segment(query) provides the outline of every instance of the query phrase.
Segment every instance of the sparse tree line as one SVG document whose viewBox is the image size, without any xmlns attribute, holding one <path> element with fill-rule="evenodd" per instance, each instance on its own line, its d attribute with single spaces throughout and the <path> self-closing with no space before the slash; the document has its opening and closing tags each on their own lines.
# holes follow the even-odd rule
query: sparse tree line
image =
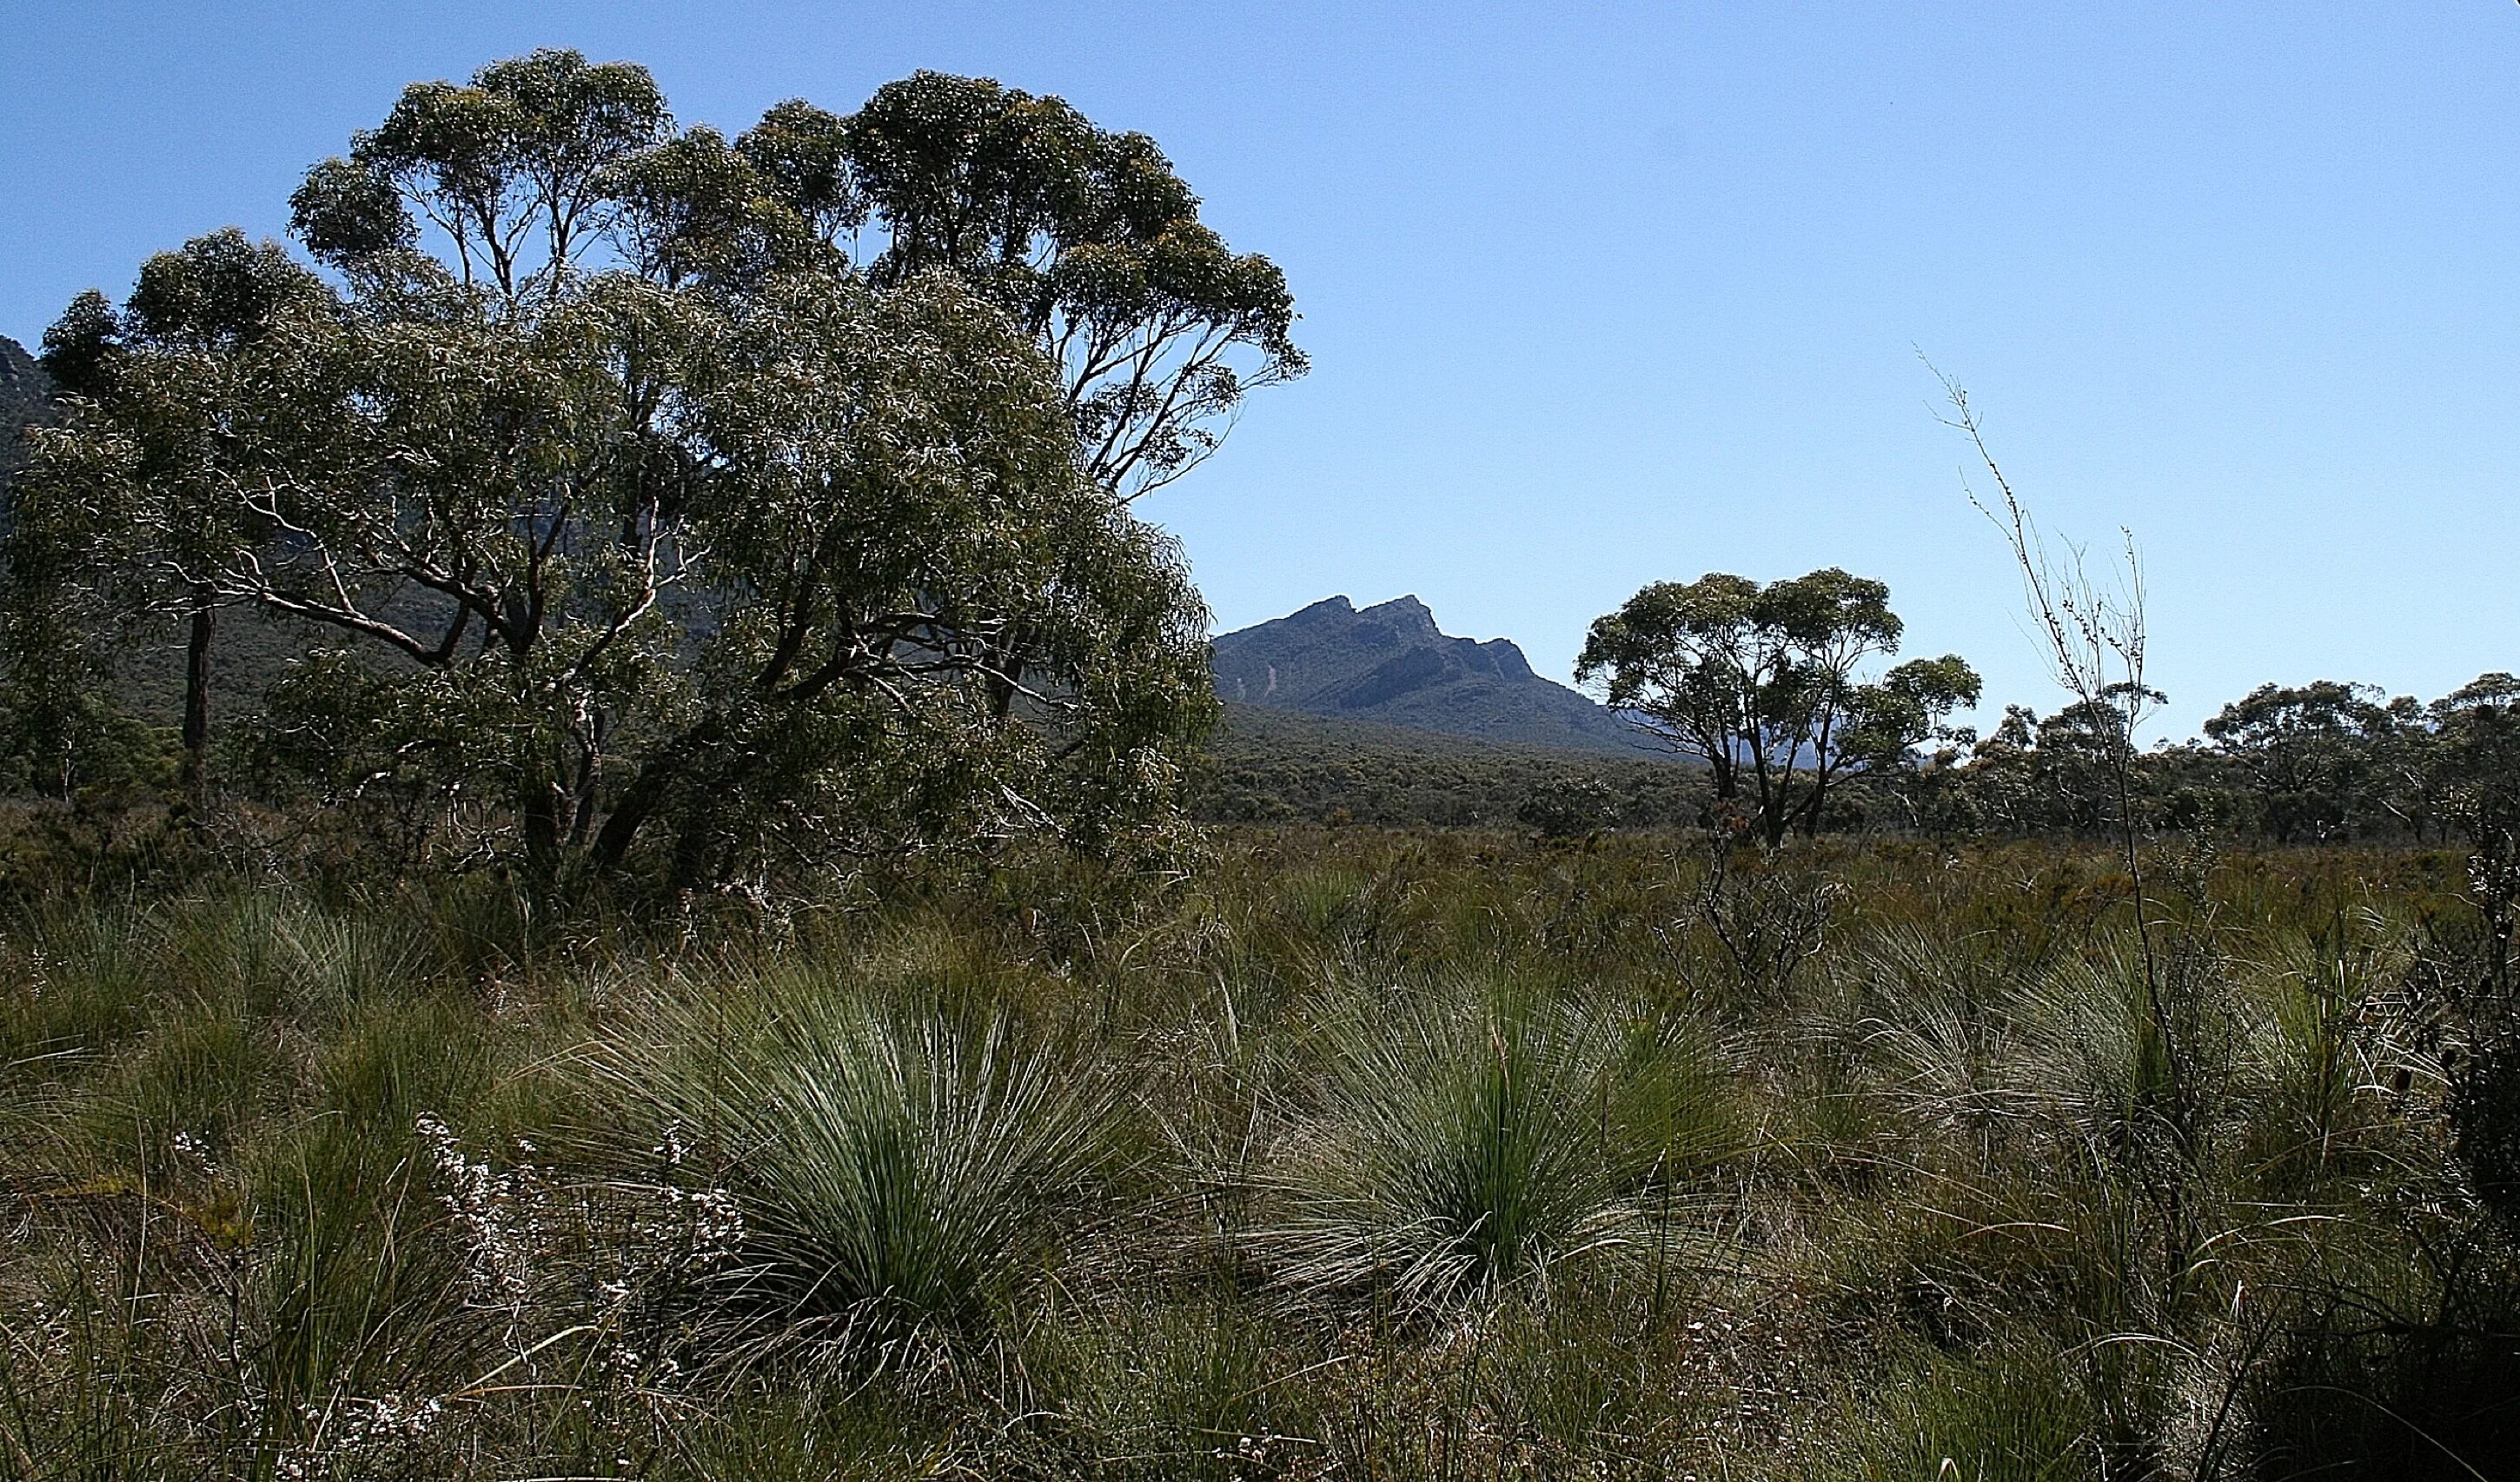
<svg viewBox="0 0 2520 1482">
<path fill-rule="evenodd" d="M 1578 671 L 1656 743 L 1706 768 L 1709 821 L 1778 844 L 1790 834 L 1850 830 L 1911 831 L 1940 838 L 1995 833 L 2112 836 L 2129 827 L 2145 832 L 2204 830 L 2288 843 L 2394 842 L 2461 844 L 2509 852 L 2520 814 L 2520 681 L 2498 671 L 2427 703 L 2360 684 L 2265 685 L 2221 709 L 2192 741 L 2139 748 L 2139 721 L 2165 697 L 2137 679 L 2090 682 L 2091 695 L 2045 716 L 2015 704 L 1987 736 L 1951 720 L 1983 694 L 1978 674 L 1958 655 L 1909 660 L 1868 677 L 1866 665 L 1895 655 L 1903 628 L 1883 584 L 1833 568 L 1765 585 L 1729 573 L 1650 586 L 1594 626 Z"/>
<path fill-rule="evenodd" d="M 2462 842 L 2498 824 L 2520 780 L 2520 681 L 2494 672 L 2427 704 L 2406 696 L 2388 699 L 2373 686 L 2324 681 L 2297 687 L 2264 685 L 2205 721 L 2202 737 L 2138 752 L 2135 757 L 2137 823 L 2149 830 L 2212 830 L 2283 843 Z M 2103 768 L 2119 718 L 2076 703 L 2044 717 L 2016 705 L 1991 734 L 1915 757 L 1878 779 L 1883 802 L 1913 827 L 1930 832 L 2107 832 L 2118 813 Z"/>
<path fill-rule="evenodd" d="M 178 787 L 194 812 L 255 792 L 315 801 L 404 855 L 496 859 L 545 882 L 641 873 L 686 887 L 799 862 L 1038 835 L 1110 848 L 1174 817 L 1183 750 L 1210 722 L 1204 610 L 1174 543 L 1129 505 L 1201 461 L 1246 391 L 1302 373 L 1283 278 L 1267 259 L 1228 249 L 1151 140 L 1099 128 L 1058 100 L 924 71 L 881 89 L 853 115 L 784 102 L 736 138 L 675 121 L 646 69 L 550 50 L 485 67 L 466 84 L 417 83 L 341 157 L 316 164 L 290 202 L 300 254 L 229 229 L 148 260 L 124 302 L 83 294 L 44 338 L 61 405 L 13 480 L 4 626 L 19 783 L 63 797 L 147 771 L 153 747 L 112 701 L 111 651 L 174 621 L 186 632 Z M 292 634 L 293 660 L 228 736 L 213 736 L 220 646 L 240 613 Z"/>
</svg>

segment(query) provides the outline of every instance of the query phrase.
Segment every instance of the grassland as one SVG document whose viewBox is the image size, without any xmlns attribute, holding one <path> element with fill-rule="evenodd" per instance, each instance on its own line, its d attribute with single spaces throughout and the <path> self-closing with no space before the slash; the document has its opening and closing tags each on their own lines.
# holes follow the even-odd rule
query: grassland
<svg viewBox="0 0 2520 1482">
<path fill-rule="evenodd" d="M 20 907 L 0 945 L 0 1477 L 2015 1478 L 2510 1476 L 2520 1419 L 2520 1275 L 2483 1119 L 2447 1091 L 2491 1044 L 2456 857 L 2407 852 L 2159 852 L 2140 938 L 2127 881 L 2102 854 L 2040 845 L 1830 845 L 1719 861 L 1688 834 L 1631 833 L 1550 847 L 1512 833 L 1289 828 L 1228 833 L 1182 878 L 1116 880 L 1051 867 L 779 909 L 697 906 L 675 920 L 545 919 L 484 878 L 348 889 L 209 873 Z"/>
</svg>

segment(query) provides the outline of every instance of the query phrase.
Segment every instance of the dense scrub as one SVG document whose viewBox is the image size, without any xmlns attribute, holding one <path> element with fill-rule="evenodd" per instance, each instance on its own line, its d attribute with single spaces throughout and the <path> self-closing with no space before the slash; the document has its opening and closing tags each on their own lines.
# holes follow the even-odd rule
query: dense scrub
<svg viewBox="0 0 2520 1482">
<path fill-rule="evenodd" d="M 1211 741 L 1191 800 L 1193 814 L 1204 822 L 1233 824 L 1351 823 L 1397 827 L 1417 826 L 1511 828 L 1520 822 L 1577 835 L 1607 825 L 1651 829 L 1696 824 L 1711 797 L 1704 773 L 1663 753 L 1642 749 L 1626 756 L 1495 742 L 1230 702 Z"/>
<path fill-rule="evenodd" d="M 2505 1476 L 2520 1455 L 2518 1100 L 2457 856 L 2405 852 L 2155 853 L 2148 972 L 2123 877 L 2105 855 L 2048 846 L 1828 846 L 1712 862 L 1690 835 L 1616 835 L 1563 848 L 1498 834 L 1296 830 L 1227 836 L 1201 871 L 1167 883 L 1031 872 L 740 918 L 698 908 L 664 923 L 543 919 L 482 879 L 342 891 L 236 877 L 160 882 L 19 908 L 0 950 L 0 1477 L 2070 1477 Z"/>
</svg>

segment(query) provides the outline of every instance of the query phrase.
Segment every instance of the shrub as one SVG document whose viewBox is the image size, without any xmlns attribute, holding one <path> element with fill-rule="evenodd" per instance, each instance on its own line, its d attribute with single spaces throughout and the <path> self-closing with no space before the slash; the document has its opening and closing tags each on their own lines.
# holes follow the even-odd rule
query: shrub
<svg viewBox="0 0 2520 1482">
<path fill-rule="evenodd" d="M 1563 775 L 1550 778 L 1534 786 L 1516 814 L 1517 820 L 1546 838 L 1556 840 L 1583 838 L 1598 831 L 1612 820 L 1617 800 L 1608 786 L 1595 778 Z"/>
<path fill-rule="evenodd" d="M 1258 1183 L 1271 1209 L 1246 1237 L 1279 1285 L 1306 1303 L 1373 1294 L 1421 1312 L 1542 1279 L 1560 1262 L 1633 1247 L 1661 1235 L 1640 1196 L 1727 1147 L 1737 1135 L 1716 1081 L 1688 1035 L 1628 1027 L 1587 1005 L 1537 1000 L 1513 988 L 1416 986 L 1333 1009 L 1322 1032 L 1328 1061 L 1306 1100 L 1290 1108 L 1281 1142 Z"/>
<path fill-rule="evenodd" d="M 1110 1080 L 1048 1044 L 1026 1045 L 1006 1017 L 887 1015 L 844 992 L 790 981 L 736 1006 L 672 999 L 650 1010 L 634 1035 L 614 1040 L 599 1058 L 607 1078 L 668 1138 L 691 1136 L 715 1155 L 715 1177 L 737 1200 L 745 1228 L 742 1303 L 794 1339 L 858 1360 L 894 1358 L 927 1340 L 975 1335 L 1058 1233 L 1058 1215 L 1104 1164 L 1117 1100 Z"/>
</svg>

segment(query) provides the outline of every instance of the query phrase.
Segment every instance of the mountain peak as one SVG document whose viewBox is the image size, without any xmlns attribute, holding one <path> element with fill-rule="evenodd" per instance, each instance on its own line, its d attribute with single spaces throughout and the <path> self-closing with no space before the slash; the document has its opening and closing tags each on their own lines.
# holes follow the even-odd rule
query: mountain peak
<svg viewBox="0 0 2520 1482">
<path fill-rule="evenodd" d="M 1501 670 L 1509 677 L 1522 676 L 1537 677 L 1532 670 L 1526 656 L 1510 639 L 1499 638 L 1479 644 L 1480 650 L 1491 655 Z"/>
<path fill-rule="evenodd" d="M 1406 595 L 1358 610 L 1358 618 L 1387 625 L 1413 638 L 1442 638 L 1430 609 L 1416 595 Z"/>
<path fill-rule="evenodd" d="M 1598 751 L 1633 751 L 1638 744 L 1627 727 L 1593 699 L 1536 674 L 1517 646 L 1503 638 L 1483 642 L 1443 634 L 1426 605 L 1413 594 L 1359 609 L 1344 596 L 1324 599 L 1288 615 L 1216 638 L 1213 662 L 1218 693 L 1229 700 L 1503 741 Z"/>
</svg>

